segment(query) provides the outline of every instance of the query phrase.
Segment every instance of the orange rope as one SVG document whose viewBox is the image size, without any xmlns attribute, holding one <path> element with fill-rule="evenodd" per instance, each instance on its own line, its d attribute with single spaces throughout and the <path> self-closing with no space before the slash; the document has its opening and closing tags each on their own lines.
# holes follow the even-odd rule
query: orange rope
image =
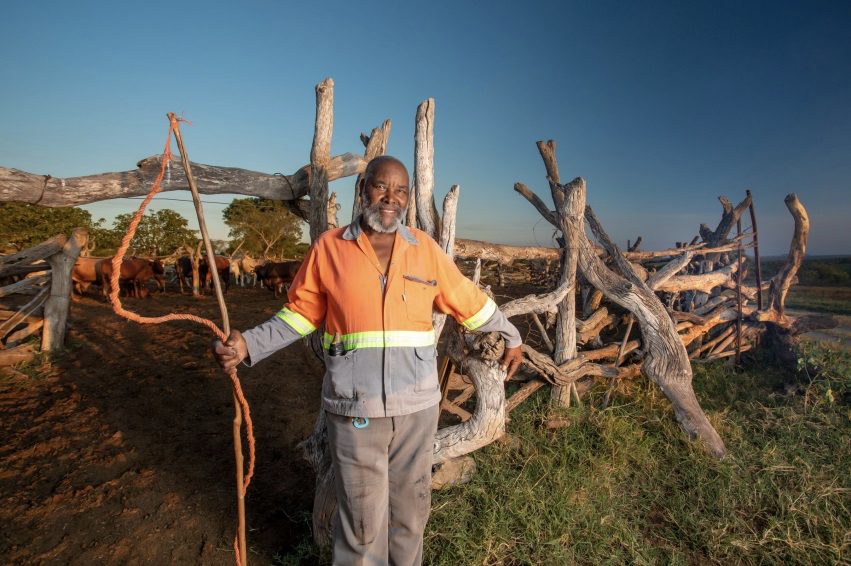
<svg viewBox="0 0 851 566">
<path fill-rule="evenodd" d="M 173 313 L 158 317 L 145 317 L 123 308 L 119 296 L 119 280 L 121 263 L 133 237 L 146 207 L 152 199 L 161 189 L 161 184 L 167 165 L 173 158 L 171 147 L 171 139 L 172 133 L 177 126 L 177 122 L 170 122 L 167 140 L 164 148 L 161 169 L 148 195 L 143 201 L 131 222 L 119 248 L 112 260 L 112 273 L 110 279 L 110 290 L 109 299 L 115 313 L 129 320 L 143 324 L 160 324 L 166 322 L 178 320 L 189 320 L 208 327 L 224 342 L 227 338 L 223 331 L 211 320 L 188 314 Z M 255 455 L 255 442 L 252 423 L 248 404 L 242 391 L 235 367 L 230 374 L 235 394 L 242 408 L 246 426 L 246 434 L 249 445 L 249 460 L 248 469 L 243 482 L 243 497 L 254 473 Z M 234 543 L 237 566 L 239 563 L 238 533 Z M 190 123 L 182 118 L 177 120 Z"/>
</svg>

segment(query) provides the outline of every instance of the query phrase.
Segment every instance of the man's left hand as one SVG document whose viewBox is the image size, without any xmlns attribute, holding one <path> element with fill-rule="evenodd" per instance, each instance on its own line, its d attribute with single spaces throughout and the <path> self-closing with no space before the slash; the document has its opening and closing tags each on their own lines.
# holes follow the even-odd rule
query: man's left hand
<svg viewBox="0 0 851 566">
<path fill-rule="evenodd" d="M 500 368 L 503 371 L 508 371 L 504 381 L 509 381 L 519 366 L 522 359 L 521 346 L 511 348 L 505 347 L 504 356 L 501 363 Z"/>
</svg>

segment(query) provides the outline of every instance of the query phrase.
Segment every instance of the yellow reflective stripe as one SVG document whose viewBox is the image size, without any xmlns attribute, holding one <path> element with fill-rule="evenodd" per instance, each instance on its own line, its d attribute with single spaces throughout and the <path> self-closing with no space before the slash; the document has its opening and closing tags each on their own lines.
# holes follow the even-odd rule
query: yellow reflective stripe
<svg viewBox="0 0 851 566">
<path fill-rule="evenodd" d="M 302 336 L 308 335 L 316 329 L 305 317 L 285 307 L 275 315 L 287 323 Z"/>
<path fill-rule="evenodd" d="M 480 327 L 491 318 L 497 309 L 497 306 L 494 301 L 488 298 L 487 301 L 480 311 L 471 317 L 461 323 L 469 330 L 474 330 Z"/>
<path fill-rule="evenodd" d="M 401 347 L 410 347 L 429 346 L 435 343 L 434 331 L 369 331 L 348 334 L 340 337 L 346 351 L 360 348 Z M 331 346 L 334 336 L 325 331 L 323 342 L 325 349 Z"/>
</svg>

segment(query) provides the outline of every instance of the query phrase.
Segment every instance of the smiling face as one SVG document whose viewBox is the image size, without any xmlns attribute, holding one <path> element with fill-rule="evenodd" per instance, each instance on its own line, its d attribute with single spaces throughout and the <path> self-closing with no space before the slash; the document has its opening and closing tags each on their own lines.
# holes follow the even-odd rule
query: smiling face
<svg viewBox="0 0 851 566">
<path fill-rule="evenodd" d="M 367 168 L 362 186 L 363 208 L 363 221 L 368 228 L 376 232 L 385 233 L 395 232 L 402 223 L 407 208 L 409 192 L 408 179 L 408 173 L 403 164 L 394 158 L 387 156 L 382 156 L 371 161 Z"/>
</svg>

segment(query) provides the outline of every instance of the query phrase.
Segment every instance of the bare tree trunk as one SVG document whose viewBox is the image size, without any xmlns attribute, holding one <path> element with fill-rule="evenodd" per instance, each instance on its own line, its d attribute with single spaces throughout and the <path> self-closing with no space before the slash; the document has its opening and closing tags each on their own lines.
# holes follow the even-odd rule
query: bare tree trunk
<svg viewBox="0 0 851 566">
<path fill-rule="evenodd" d="M 640 326 L 647 352 L 642 370 L 647 377 L 661 388 L 673 405 L 676 418 L 690 438 L 702 438 L 710 452 L 719 457 L 727 453 L 723 442 L 702 411 L 692 389 L 692 372 L 687 353 L 674 324 L 661 302 L 636 274 L 629 263 L 609 239 L 588 207 L 585 212 L 591 228 L 598 240 L 609 252 L 626 279 L 616 276 L 586 245 L 578 244 L 580 268 L 587 279 L 611 300 L 632 312 Z M 570 219 L 564 228 L 572 232 L 577 242 L 586 241 L 583 218 L 579 216 Z M 565 186 L 566 195 L 576 194 L 575 198 L 585 202 L 585 180 L 578 178 Z"/>
<path fill-rule="evenodd" d="M 467 335 L 467 341 L 456 333 L 449 341 L 447 352 L 456 365 L 463 365 L 465 373 L 474 383 L 476 394 L 476 406 L 472 417 L 461 424 L 440 429 L 435 436 L 433 462 L 439 464 L 453 458 L 467 454 L 489 444 L 503 435 L 505 426 L 505 396 L 502 378 L 497 369 L 498 360 L 503 350 L 499 347 L 487 360 L 477 355 L 466 355 L 465 349 L 474 348 L 472 336 Z"/>
<path fill-rule="evenodd" d="M 785 297 L 804 258 L 809 230 L 809 222 L 808 215 L 795 194 L 788 194 L 784 201 L 794 220 L 795 225 L 794 232 L 787 261 L 778 273 L 772 278 L 769 293 L 768 308 L 777 312 L 782 320 L 785 309 Z"/>
<path fill-rule="evenodd" d="M 313 145 L 311 151 L 310 202 L 310 238 L 312 243 L 318 236 L 329 228 L 328 175 L 327 170 L 330 160 L 330 150 L 333 127 L 333 101 L 334 83 L 333 79 L 329 78 L 316 86 L 316 103 L 317 107 Z"/>
<path fill-rule="evenodd" d="M 312 528 L 314 541 L 321 546 L 328 546 L 332 541 L 333 519 L 337 506 L 334 484 L 334 476 L 328 442 L 326 424 L 326 411 L 321 407 L 319 414 L 315 423 L 313 433 L 310 437 L 298 445 L 303 451 L 304 458 L 311 463 L 316 475 Z"/>
<path fill-rule="evenodd" d="M 441 231 L 440 220 L 434 201 L 434 143 L 433 139 L 434 111 L 434 99 L 429 98 L 417 108 L 415 140 L 415 159 L 414 172 L 416 195 L 417 226 L 437 241 Z"/>
<path fill-rule="evenodd" d="M 443 207 L 443 224 L 439 243 L 444 252 L 451 258 L 454 258 L 455 229 L 456 223 L 457 208 L 460 190 L 459 185 L 453 185 L 444 200 Z M 435 333 L 435 345 L 439 342 L 442 333 L 447 319 L 447 315 L 441 312 L 433 311 L 432 315 L 433 325 Z"/>
<path fill-rule="evenodd" d="M 48 257 L 47 261 L 51 267 L 52 272 L 50 297 L 46 300 L 44 311 L 45 323 L 43 327 L 42 346 L 43 351 L 55 352 L 61 349 L 64 345 L 71 293 L 73 285 L 71 278 L 72 271 L 81 250 L 85 245 L 88 237 L 87 230 L 76 227 L 60 252 Z"/>
<path fill-rule="evenodd" d="M 537 146 L 544 162 L 559 223 L 563 226 L 566 217 L 583 215 L 584 202 L 565 194 L 560 182 L 557 164 L 555 156 L 556 142 L 551 140 L 546 143 L 539 141 Z M 556 321 L 554 361 L 559 365 L 576 357 L 576 321 L 575 293 L 571 292 L 559 303 Z M 564 247 L 562 257 L 562 265 L 559 286 L 572 285 L 576 279 L 577 255 L 575 249 L 579 244 L 572 233 L 563 230 Z M 554 406 L 567 407 L 570 403 L 570 396 L 574 385 L 571 384 L 565 387 L 559 386 L 552 387 L 551 400 Z"/>
</svg>

